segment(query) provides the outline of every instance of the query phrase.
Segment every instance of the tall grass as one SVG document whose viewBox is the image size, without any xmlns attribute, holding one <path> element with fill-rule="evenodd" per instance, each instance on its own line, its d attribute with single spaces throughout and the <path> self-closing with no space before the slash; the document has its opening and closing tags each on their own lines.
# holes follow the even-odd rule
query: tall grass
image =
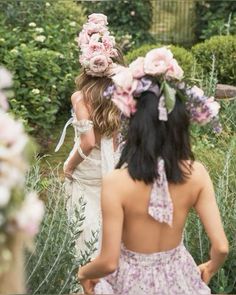
<svg viewBox="0 0 236 295">
<path fill-rule="evenodd" d="M 49 164 L 46 176 L 41 173 L 40 166 L 40 161 L 37 161 L 28 176 L 28 188 L 37 190 L 45 201 L 46 207 L 46 213 L 41 228 L 40 232 L 35 243 L 35 248 L 33 252 L 27 256 L 25 265 L 27 276 L 27 285 L 30 294 L 62 294 L 79 291 L 80 287 L 77 282 L 76 277 L 76 272 L 78 268 L 78 264 L 83 264 L 89 259 L 93 245 L 88 243 L 88 251 L 77 261 L 75 253 L 75 242 L 81 232 L 80 229 L 84 219 L 84 211 L 85 205 L 80 198 L 80 209 L 77 213 L 77 221 L 68 220 L 66 209 L 66 197 L 63 183 L 58 174 L 58 167 L 53 169 Z"/>
</svg>

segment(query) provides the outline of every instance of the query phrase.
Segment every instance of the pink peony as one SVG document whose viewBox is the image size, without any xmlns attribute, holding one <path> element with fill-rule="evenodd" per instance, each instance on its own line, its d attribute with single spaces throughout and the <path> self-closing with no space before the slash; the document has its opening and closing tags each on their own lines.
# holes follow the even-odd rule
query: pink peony
<svg viewBox="0 0 236 295">
<path fill-rule="evenodd" d="M 181 68 L 176 60 L 177 59 L 172 59 L 169 64 L 169 67 L 166 73 L 166 78 L 169 79 L 167 78 L 172 78 L 177 80 L 181 80 L 183 77 L 184 72 L 183 72 L 182 68 Z"/>
<path fill-rule="evenodd" d="M 134 78 L 138 78 L 137 79 L 142 77 L 145 76 L 144 67 L 144 57 L 139 57 L 129 65 L 129 67 L 132 73 Z"/>
<path fill-rule="evenodd" d="M 91 75 L 96 74 L 102 73 L 106 71 L 109 65 L 109 63 L 107 57 L 104 55 L 99 55 L 92 57 L 89 62 L 89 72 Z"/>
<path fill-rule="evenodd" d="M 163 74 L 168 70 L 171 60 L 172 62 L 173 56 L 173 55 L 171 51 L 165 47 L 160 48 L 154 49 L 148 52 L 145 58 L 144 63 L 144 70 L 146 74 L 152 75 L 154 76 Z"/>
<path fill-rule="evenodd" d="M 103 14 L 98 13 L 94 13 L 88 16 L 88 22 L 91 23 L 99 24 L 105 26 L 108 24 L 107 20 L 107 16 Z"/>
</svg>

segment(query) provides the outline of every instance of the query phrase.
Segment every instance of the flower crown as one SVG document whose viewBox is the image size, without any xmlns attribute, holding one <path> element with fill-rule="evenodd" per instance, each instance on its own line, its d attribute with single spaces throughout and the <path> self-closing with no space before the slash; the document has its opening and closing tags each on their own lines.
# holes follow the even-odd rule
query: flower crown
<svg viewBox="0 0 236 295">
<path fill-rule="evenodd" d="M 88 16 L 88 22 L 83 25 L 83 28 L 79 35 L 78 40 L 77 38 L 79 48 L 81 49 L 81 53 L 79 59 L 80 62 L 83 67 L 88 75 L 100 77 L 105 76 L 109 76 L 111 67 L 113 63 L 112 58 L 117 56 L 118 54 L 117 50 L 114 48 L 115 44 L 115 39 L 110 33 L 107 26 L 107 16 L 100 14 L 95 13 Z"/>
<path fill-rule="evenodd" d="M 125 116 L 129 117 L 136 112 L 136 100 L 133 98 L 138 98 L 142 92 L 149 91 L 153 92 L 160 98 L 158 107 L 159 113 L 159 120 L 168 121 L 168 114 L 170 114 L 175 106 L 177 92 L 180 98 L 185 102 L 187 111 L 189 112 L 191 121 L 199 124 L 204 125 L 210 122 L 212 123 L 214 131 L 220 132 L 221 128 L 218 118 L 218 114 L 220 106 L 214 99 L 215 98 L 205 96 L 203 91 L 196 86 L 190 87 L 183 80 L 184 72 L 174 57 L 170 49 L 163 47 L 154 49 L 148 52 L 145 57 L 139 57 L 127 67 L 118 66 L 116 70 L 116 74 L 112 77 L 113 85 L 107 88 L 104 94 L 107 98 L 111 98 L 112 100 L 122 112 Z"/>
<path fill-rule="evenodd" d="M 38 197 L 35 192 L 25 193 L 25 177 L 28 168 L 28 164 L 26 152 L 26 148 L 29 143 L 29 139 L 24 130 L 22 123 L 13 119 L 13 117 L 7 113 L 8 105 L 4 89 L 11 87 L 11 77 L 10 73 L 0 66 L 0 237 L 1 235 L 0 244 L 1 253 L 0 258 L 0 275 L 7 270 L 12 256 L 11 250 L 8 246 L 8 238 L 17 232 L 21 232 L 30 238 L 34 236 L 38 231 L 40 223 L 43 217 L 44 208 L 43 203 Z"/>
</svg>

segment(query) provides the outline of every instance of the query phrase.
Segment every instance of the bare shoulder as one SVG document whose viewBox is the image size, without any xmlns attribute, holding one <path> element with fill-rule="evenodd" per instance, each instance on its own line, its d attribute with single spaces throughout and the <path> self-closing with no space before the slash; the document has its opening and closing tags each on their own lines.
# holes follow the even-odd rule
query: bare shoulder
<svg viewBox="0 0 236 295">
<path fill-rule="evenodd" d="M 81 91 L 77 91 L 73 93 L 71 97 L 71 101 L 74 108 L 79 104 L 84 104 L 82 92 Z"/>
<path fill-rule="evenodd" d="M 200 188 L 207 182 L 209 181 L 210 177 L 206 167 L 205 167 L 203 163 L 196 161 L 194 161 L 192 166 L 192 170 L 191 181 Z"/>
<path fill-rule="evenodd" d="M 115 195 L 124 195 L 132 189 L 132 185 L 133 181 L 129 175 L 128 170 L 126 169 L 116 169 L 106 175 L 103 179 L 103 189 L 108 191 L 112 191 L 112 194 Z"/>
<path fill-rule="evenodd" d="M 208 176 L 208 172 L 204 164 L 198 161 L 194 161 L 192 166 L 193 168 L 193 175 L 196 177 L 203 176 L 207 174 Z"/>
</svg>

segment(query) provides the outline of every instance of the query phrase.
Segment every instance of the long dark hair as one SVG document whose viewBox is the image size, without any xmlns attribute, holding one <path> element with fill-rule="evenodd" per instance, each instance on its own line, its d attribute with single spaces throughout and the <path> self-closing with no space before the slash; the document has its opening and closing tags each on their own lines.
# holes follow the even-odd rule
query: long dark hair
<svg viewBox="0 0 236 295">
<path fill-rule="evenodd" d="M 158 97 L 152 92 L 146 90 L 137 100 L 137 110 L 130 120 L 127 137 L 117 168 L 121 168 L 127 162 L 129 175 L 135 180 L 141 180 L 148 184 L 153 182 L 158 176 L 157 166 L 158 156 L 164 159 L 167 178 L 169 182 L 178 183 L 184 182 L 191 172 L 191 164 L 194 159 L 194 156 L 191 150 L 189 131 L 190 120 L 184 104 L 176 93 L 176 103 L 174 109 L 168 116 L 168 121 L 160 121 L 158 116 L 159 114 L 158 107 L 160 96 Z M 186 161 L 181 165 L 182 160 L 191 160 L 188 165 Z M 187 169 L 183 169 L 183 164 Z"/>
</svg>

